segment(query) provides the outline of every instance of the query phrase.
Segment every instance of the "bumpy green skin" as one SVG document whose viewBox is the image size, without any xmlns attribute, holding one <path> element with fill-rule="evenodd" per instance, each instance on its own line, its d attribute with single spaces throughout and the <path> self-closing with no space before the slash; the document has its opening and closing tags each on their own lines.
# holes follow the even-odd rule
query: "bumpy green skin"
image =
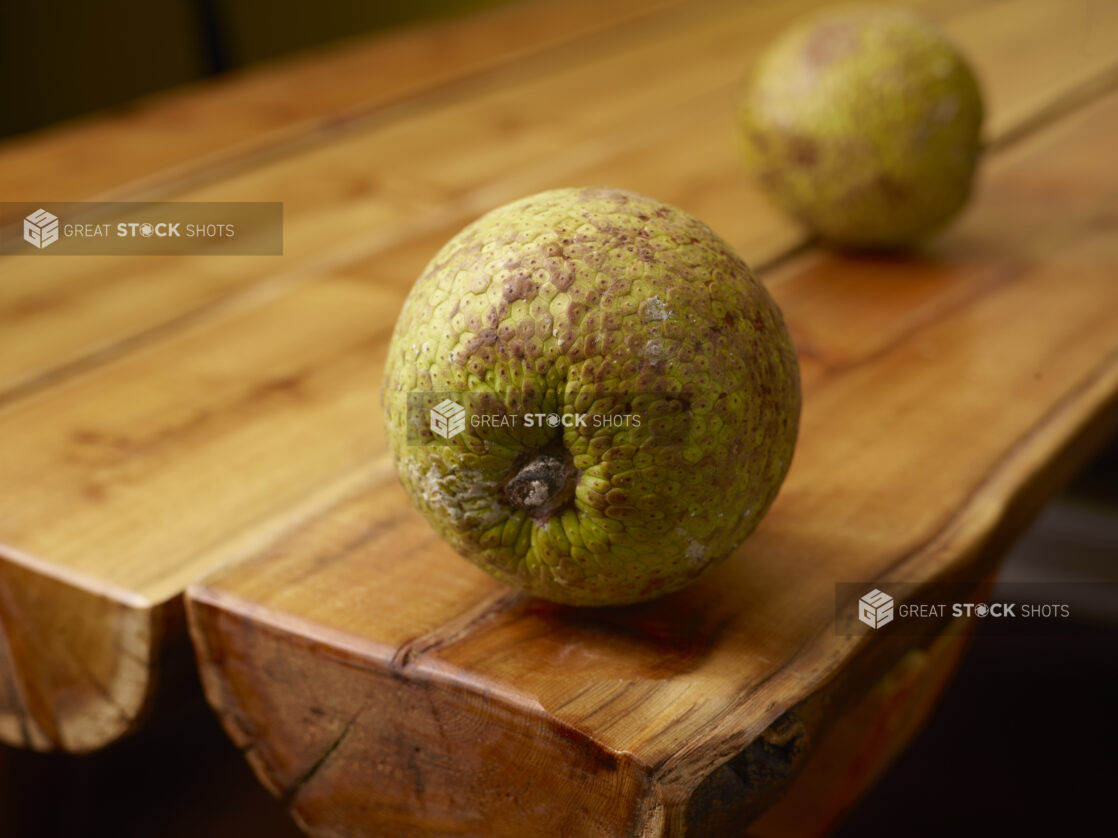
<svg viewBox="0 0 1118 838">
<path fill-rule="evenodd" d="M 855 249 L 892 249 L 908 245 L 941 227 L 963 207 L 969 195 L 979 152 L 983 104 L 975 77 L 953 44 L 933 26 L 908 10 L 868 7 L 827 13 L 786 34 L 766 53 L 741 100 L 738 124 L 747 162 L 778 205 L 832 244 Z"/>
<path fill-rule="evenodd" d="M 500 207 L 463 230 L 442 249 L 417 281 L 398 320 L 387 362 L 383 399 L 391 448 L 403 486 L 434 528 L 463 555 L 504 582 L 553 601 L 585 605 L 621 604 L 645 600 L 678 589 L 727 556 L 752 531 L 773 500 L 791 462 L 800 411 L 799 375 L 794 348 L 777 306 L 730 246 L 695 217 L 633 192 L 594 188 L 549 191 Z M 513 412 L 577 412 L 604 398 L 614 411 L 645 414 L 640 429 L 497 429 L 466 432 L 448 441 L 432 436 L 425 415 L 413 413 L 413 444 L 408 443 L 407 393 L 414 391 L 484 392 Z M 573 463 L 574 497 L 544 517 L 510 506 L 503 487 L 519 467 L 542 448 L 560 452 Z"/>
</svg>

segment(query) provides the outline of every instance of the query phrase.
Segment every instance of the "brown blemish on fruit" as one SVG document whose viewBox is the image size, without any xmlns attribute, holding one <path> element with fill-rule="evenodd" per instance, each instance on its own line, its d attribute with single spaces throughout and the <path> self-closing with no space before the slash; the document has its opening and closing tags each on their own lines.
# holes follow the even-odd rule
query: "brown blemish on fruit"
<svg viewBox="0 0 1118 838">
<path fill-rule="evenodd" d="M 818 149 L 815 143 L 807 137 L 792 135 L 787 138 L 786 144 L 788 160 L 796 166 L 808 167 L 814 165 L 819 157 Z"/>
<path fill-rule="evenodd" d="M 881 174 L 875 181 L 877 187 L 886 198 L 888 200 L 895 203 L 903 203 L 908 199 L 909 193 L 907 189 L 895 179 L 886 174 Z"/>
<path fill-rule="evenodd" d="M 506 280 L 503 287 L 502 297 L 504 301 L 510 303 L 522 299 L 530 299 L 534 297 L 537 291 L 535 284 L 526 276 L 518 274 Z"/>
<path fill-rule="evenodd" d="M 553 286 L 562 292 L 567 291 L 573 283 L 575 278 L 575 272 L 571 269 L 551 273 L 550 281 Z"/>
<path fill-rule="evenodd" d="M 820 70 L 852 51 L 857 43 L 857 35 L 851 26 L 843 22 L 826 22 L 817 28 L 805 45 L 804 54 L 808 63 L 813 69 Z"/>
</svg>

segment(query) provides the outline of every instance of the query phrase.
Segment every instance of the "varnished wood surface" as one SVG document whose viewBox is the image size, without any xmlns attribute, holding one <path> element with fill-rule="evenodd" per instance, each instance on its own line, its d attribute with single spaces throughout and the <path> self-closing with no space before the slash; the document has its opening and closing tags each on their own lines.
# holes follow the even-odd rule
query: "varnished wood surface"
<svg viewBox="0 0 1118 838">
<path fill-rule="evenodd" d="M 0 532 L 8 590 L 2 613 L 10 634 L 27 636 L 10 643 L 0 736 L 37 747 L 90 749 L 129 730 L 155 686 L 167 608 L 194 577 L 255 550 L 386 465 L 377 394 L 385 341 L 407 287 L 437 247 L 476 214 L 507 198 L 563 183 L 600 182 L 645 191 L 688 208 L 717 228 L 756 265 L 778 258 L 802 242 L 802 234 L 772 211 L 739 170 L 731 135 L 733 90 L 759 46 L 805 8 L 791 3 L 754 8 L 714 3 L 705 13 L 682 17 L 672 8 L 571 46 L 569 60 L 483 80 L 466 94 L 433 99 L 338 136 L 315 131 L 300 153 L 250 162 L 189 194 L 193 197 L 285 199 L 288 243 L 285 257 L 73 259 L 6 260 L 0 291 L 0 378 L 7 382 L 0 418 Z M 1107 80 L 1105 61 L 1073 50 L 1080 25 L 1045 4 L 1014 0 L 1023 19 L 1008 42 L 983 5 L 961 1 L 931 8 L 958 37 L 987 44 L 974 58 L 991 92 L 991 123 L 1009 136 L 1085 87 Z M 1017 84 L 1013 44 L 1048 70 L 1041 88 L 1054 97 L 1037 105 L 1037 85 Z M 82 614 L 77 632 L 50 631 L 54 612 Z M 248 284 L 252 290 L 200 311 L 195 304 Z M 1008 124 L 1002 112 L 1016 108 L 1018 122 Z"/>
<path fill-rule="evenodd" d="M 490 207 L 543 187 L 602 178 L 650 191 L 661 173 L 677 178 L 673 199 L 702 211 L 716 200 L 730 222 L 718 227 L 753 265 L 778 256 L 800 237 L 797 231 L 757 199 L 738 165 L 730 135 L 734 92 L 760 49 L 785 25 L 822 4 L 819 0 L 750 4 L 706 0 L 638 16 L 619 13 L 614 25 L 546 52 L 541 58 L 426 92 L 395 107 L 376 107 L 392 94 L 384 75 L 365 93 L 368 115 L 334 128 L 321 127 L 321 70 L 308 71 L 305 85 L 283 78 L 292 110 L 300 103 L 312 118 L 284 120 L 280 143 L 211 161 L 204 153 L 211 131 L 271 132 L 273 126 L 240 101 L 258 94 L 255 87 L 214 108 L 214 125 L 224 125 L 223 109 L 239 109 L 238 128 L 181 127 L 170 115 L 150 121 L 173 124 L 184 145 L 172 162 L 157 152 L 127 155 L 111 168 L 121 183 L 153 177 L 161 186 L 120 190 L 115 196 L 199 200 L 279 200 L 285 203 L 285 257 L 131 257 L 92 260 L 5 259 L 0 310 L 7 334 L 0 358 L 0 402 L 170 333 L 263 286 L 278 289 L 375 257 L 386 248 L 428 232 L 436 225 L 460 226 Z M 1042 0 L 1014 0 L 995 9 L 979 0 L 924 0 L 916 3 L 969 48 L 990 100 L 989 136 L 1002 136 L 1115 69 L 1118 11 L 1106 4 L 1059 5 Z M 74 162 L 61 149 L 55 153 L 57 172 L 38 195 L 84 197 L 89 193 L 62 185 L 103 167 L 91 161 Z M 447 78 L 456 73 L 453 53 L 444 66 L 414 70 Z M 2 166 L 15 174 L 33 167 L 16 156 Z M 476 56 L 463 46 L 465 71 L 476 66 Z M 680 139 L 675 149 L 656 150 L 659 140 Z M 188 174 L 175 178 L 178 159 L 189 161 Z M 117 129 L 111 142 L 125 142 L 134 132 Z M 686 146 L 681 131 L 703 139 Z M 24 186 L 13 185 L 9 196 L 25 196 Z M 500 35 L 483 31 L 477 36 L 487 43 Z"/>
<path fill-rule="evenodd" d="M 386 834 L 707 835 L 749 819 L 753 789 L 734 779 L 766 730 L 807 749 L 830 725 L 814 699 L 869 680 L 855 676 L 878 651 L 873 643 L 835 635 L 832 620 L 835 581 L 982 579 L 1010 539 L 1059 482 L 1114 428 L 1118 409 L 1117 173 L 1106 165 L 1118 119 L 1118 95 L 1112 93 L 991 158 L 975 203 L 958 227 L 912 258 L 856 259 L 811 252 L 770 273 L 769 284 L 785 313 L 803 358 L 805 397 L 801 439 L 788 481 L 769 515 L 736 556 L 689 589 L 647 606 L 587 612 L 524 600 L 466 565 L 432 534 L 392 479 L 377 480 L 273 542 L 258 556 L 193 587 L 189 598 L 193 629 L 211 701 L 268 786 L 290 799 L 297 817 L 316 835 L 363 829 Z"/>
<path fill-rule="evenodd" d="M 192 180 L 211 181 L 233 170 L 255 165 L 258 158 L 279 155 L 378 114 L 388 107 L 407 106 L 419 98 L 500 72 L 505 67 L 517 73 L 526 60 L 548 60 L 545 56 L 615 28 L 638 25 L 643 17 L 666 11 L 672 0 L 612 0 L 608 4 L 578 0 L 530 0 L 504 5 L 479 13 L 321 47 L 308 55 L 235 72 L 219 79 L 152 97 L 135 104 L 5 141 L 0 146 L 0 193 L 4 201 L 75 200 L 135 200 L 179 191 Z"/>
<path fill-rule="evenodd" d="M 7 259 L 0 315 L 8 324 L 4 353 L 0 355 L 0 401 L 11 389 L 21 393 L 62 370 L 87 364 L 183 325 L 183 321 L 221 314 L 212 310 L 260 285 L 282 289 L 369 256 L 450 218 L 459 223 L 550 178 L 565 177 L 601 159 L 615 159 L 666 130 L 661 112 L 715 89 L 727 90 L 743 65 L 734 44 L 754 20 L 769 20 L 751 43 L 811 5 L 809 0 L 759 14 L 727 4 L 702 3 L 701 9 L 720 8 L 719 14 L 691 15 L 666 7 L 662 16 L 647 15 L 567 45 L 548 60 L 529 61 L 483 76 L 461 88 L 453 84 L 333 130 L 308 129 L 274 153 L 261 150 L 193 173 L 167 195 L 177 200 L 284 202 L 284 257 L 129 257 L 92 260 Z M 717 53 L 701 50 L 714 37 L 721 38 Z M 547 31 L 547 18 L 534 24 Z"/>
<path fill-rule="evenodd" d="M 584 625 L 516 600 L 436 545 L 391 481 L 378 410 L 379 375 L 388 334 L 410 282 L 442 242 L 477 214 L 512 197 L 556 185 L 599 182 L 655 194 L 705 218 L 755 265 L 781 262 L 805 242 L 802 233 L 772 212 L 739 170 L 731 135 L 733 92 L 763 43 L 815 3 L 711 4 L 612 7 L 608 14 L 569 20 L 544 3 L 539 36 L 506 43 L 517 14 L 401 38 L 384 53 L 346 52 L 0 150 L 5 199 L 30 197 L 47 182 L 58 198 L 116 197 L 285 201 L 287 246 L 283 257 L 0 260 L 0 653 L 0 738 L 32 748 L 94 749 L 134 728 L 150 704 L 168 650 L 181 635 L 181 591 L 216 567 L 251 560 L 197 589 L 198 630 L 215 701 L 271 788 L 289 792 L 300 818 L 328 830 L 324 816 L 359 798 L 366 774 L 330 787 L 371 725 L 352 702 L 354 660 L 375 667 L 395 657 L 416 685 L 466 668 L 470 689 L 516 681 L 492 706 L 461 696 L 497 732 L 509 730 L 553 756 L 522 774 L 547 785 L 555 765 L 590 755 L 618 765 L 609 785 L 587 791 L 586 812 L 615 808 L 619 796 L 637 808 L 608 814 L 665 831 L 706 816 L 685 808 L 694 790 L 773 720 L 753 699 L 728 712 L 765 670 L 734 638 L 760 639 L 770 664 L 819 627 L 817 610 L 759 630 L 726 617 L 762 595 L 748 586 L 737 604 L 703 601 L 716 587 L 757 581 L 728 571 L 683 597 L 681 629 L 654 612 Z M 841 563 L 848 552 L 937 531 L 950 512 L 967 549 L 912 572 L 928 573 L 997 552 L 974 533 L 1012 523 L 1052 490 L 1063 470 L 1102 432 L 1109 378 L 1068 397 L 1075 409 L 1051 415 L 1054 389 L 1019 386 L 1008 408 L 980 389 L 954 408 L 983 416 L 972 433 L 931 410 L 953 382 L 950 365 L 923 367 L 932 337 L 949 344 L 955 368 L 989 376 L 1004 362 L 1020 372 L 1040 364 L 1053 387 L 1105 348 L 1106 284 L 1095 274 L 1115 255 L 1104 246 L 1114 197 L 1097 147 L 1052 156 L 1027 177 L 1015 157 L 1115 129 L 1114 119 L 1086 104 L 1112 84 L 1118 13 L 1108 5 L 930 0 L 920 4 L 969 50 L 990 102 L 991 184 L 965 224 L 912 262 L 859 262 L 811 253 L 766 273 L 795 330 L 814 414 L 832 436 L 806 436 L 797 460 L 819 458 L 858 502 L 837 506 L 832 493 L 790 481 L 783 506 L 824 522 L 809 541 L 783 545 L 778 513 L 745 551 L 785 550 L 770 582 L 798 568 L 823 567 L 817 589 L 789 588 L 787 597 L 811 597 L 836 573 L 880 569 Z M 949 491 L 924 504 L 879 479 L 872 466 L 976 436 L 988 458 L 1031 421 L 1038 429 L 1000 471 L 980 457 L 929 470 L 928 490 L 993 484 L 974 508 Z M 513 677 L 517 661 L 538 653 L 579 670 L 595 686 L 556 712 L 561 690 L 540 674 Z M 853 652 L 845 647 L 785 668 L 784 699 L 806 700 Z M 972 369 L 983 322 L 1031 323 L 1038 309 L 1054 315 L 1035 346 L 1019 336 Z M 387 55 L 407 72 L 326 95 L 282 96 L 286 91 L 319 91 L 333 74 L 376 66 Z M 615 725 L 585 727 L 598 701 L 624 701 L 636 680 L 648 680 L 649 696 Z M 691 700 L 699 686 L 715 691 L 666 738 L 655 721 Z M 1066 295 L 1029 276 L 1035 264 L 1087 278 Z M 275 696 L 256 668 L 274 651 L 295 687 Z M 677 678 L 710 643 L 708 619 L 731 626 L 690 681 Z M 323 707 L 297 687 L 308 677 L 337 687 L 337 707 Z M 403 611 L 370 613 L 370 595 L 399 587 Z M 863 398 L 895 425 L 878 428 L 844 405 Z M 323 773 L 309 770 L 346 728 L 354 733 Z M 645 631 L 669 649 L 628 639 L 619 658 L 611 637 Z M 456 629 L 487 615 L 458 645 L 444 642 Z M 718 674 L 745 657 L 739 682 L 718 681 Z M 367 554 L 391 534 L 391 549 L 369 568 Z M 699 756 L 675 748 L 681 736 L 694 736 Z M 420 607 L 403 595 L 425 579 Z"/>
</svg>

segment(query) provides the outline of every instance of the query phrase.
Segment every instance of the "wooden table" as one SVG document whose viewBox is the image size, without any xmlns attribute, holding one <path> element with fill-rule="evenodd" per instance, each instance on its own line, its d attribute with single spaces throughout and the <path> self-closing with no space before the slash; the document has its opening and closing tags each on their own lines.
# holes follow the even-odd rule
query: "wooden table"
<svg viewBox="0 0 1118 838">
<path fill-rule="evenodd" d="M 0 194 L 6 199 L 282 200 L 286 208 L 284 257 L 7 258 L 0 262 L 0 720 L 2 741 L 40 749 L 93 750 L 137 728 L 186 660 L 184 598 L 207 696 L 259 775 L 313 834 L 684 835 L 813 833 L 838 816 L 920 723 L 961 648 L 959 636 L 847 639 L 832 630 L 835 581 L 956 579 L 983 586 L 1007 543 L 1072 470 L 1113 430 L 1118 411 L 1118 179 L 1110 143 L 1118 127 L 1118 8 L 1083 2 L 936 0 L 914 3 L 946 28 L 970 54 L 987 92 L 989 152 L 973 207 L 949 232 L 906 259 L 854 259 L 821 253 L 770 208 L 738 168 L 731 131 L 733 93 L 762 45 L 818 2 L 524 3 L 227 81 L 0 147 Z M 450 553 L 406 503 L 387 458 L 377 396 L 387 337 L 411 281 L 445 238 L 485 209 L 534 190 L 600 182 L 648 193 L 693 211 L 726 237 L 761 274 L 783 308 L 799 347 L 806 396 L 801 442 L 781 499 L 740 553 L 692 588 L 652 605 L 598 612 L 563 610 L 513 595 Z"/>
</svg>

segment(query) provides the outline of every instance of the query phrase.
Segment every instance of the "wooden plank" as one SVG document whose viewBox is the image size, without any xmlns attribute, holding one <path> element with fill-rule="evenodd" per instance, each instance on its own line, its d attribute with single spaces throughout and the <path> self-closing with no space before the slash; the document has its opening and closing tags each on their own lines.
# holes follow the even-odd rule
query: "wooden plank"
<svg viewBox="0 0 1118 838">
<path fill-rule="evenodd" d="M 705 94 L 679 94 L 670 108 L 649 98 L 629 112 L 629 124 L 595 140 L 591 129 L 613 117 L 602 104 L 581 125 L 588 138 L 486 188 L 440 182 L 440 210 L 416 214 L 408 224 L 347 245 L 354 251 L 326 257 L 318 280 L 287 292 L 283 281 L 183 324 L 173 340 L 143 346 L 81 376 L 71 377 L 0 410 L 0 438 L 19 442 L 0 451 L 0 554 L 9 564 L 85 595 L 121 604 L 133 641 L 119 653 L 140 664 L 127 682 L 112 681 L 115 664 L 110 653 L 98 676 L 56 661 L 82 660 L 84 644 L 112 651 L 119 620 L 106 615 L 103 637 L 41 631 L 22 656 L 8 655 L 10 688 L 0 709 L 0 736 L 38 747 L 89 748 L 130 728 L 156 684 L 162 649 L 158 637 L 172 633 L 175 607 L 187 582 L 228 560 L 245 556 L 335 501 L 353 485 L 386 473 L 377 391 L 385 341 L 407 287 L 437 246 L 476 212 L 505 197 L 564 182 L 599 180 L 649 191 L 698 213 L 756 261 L 783 252 L 798 236 L 747 188 L 726 137 L 730 118 L 721 81 L 710 83 Z M 115 318 L 163 298 L 149 289 L 168 275 L 135 256 L 137 269 L 125 286 L 150 290 L 105 297 L 94 283 L 88 294 L 33 297 L 40 305 L 58 307 L 57 319 L 5 330 L 5 349 L 22 346 L 32 357 L 43 333 L 55 340 L 82 329 L 85 314 L 99 309 Z M 483 125 L 496 125 L 525 89 L 552 90 L 553 80 L 528 79 L 513 90 L 480 91 L 476 100 Z M 373 210 L 367 203 L 308 217 L 298 239 L 306 253 L 316 252 L 315 230 L 334 221 L 356 230 Z M 345 182 L 359 147 L 315 151 L 318 166 Z M 414 117 L 431 130 L 470 120 L 469 103 Z M 211 278 L 222 283 L 226 262 L 198 260 L 181 274 L 203 288 Z M 27 574 L 13 571 L 9 594 L 11 613 L 29 612 L 38 594 L 22 588 Z M 386 124 L 384 142 L 403 164 L 412 132 Z M 531 118 L 532 134 L 546 145 L 552 112 L 545 108 Z M 241 177 L 263 191 L 280 171 L 266 167 Z M 588 86 L 602 67 L 618 67 L 612 54 L 601 56 L 577 84 Z M 698 50 L 706 22 L 684 32 L 689 51 Z M 84 718 L 98 707 L 118 724 L 112 730 Z M 374 211 L 385 219 L 400 208 L 383 199 Z M 293 189 L 300 169 L 281 169 Z M 330 191 L 305 198 L 328 206 Z M 647 59 L 650 74 L 657 64 L 638 46 L 631 47 Z M 778 19 L 774 11 L 758 27 L 774 26 Z"/>
<path fill-rule="evenodd" d="M 0 622 L 0 740 L 44 750 L 61 741 L 70 751 L 88 751 L 120 736 L 148 703 L 153 657 L 162 647 L 167 615 L 156 615 L 148 603 L 137 595 L 73 573 L 60 577 L 57 569 L 22 555 L 0 563 Z"/>
<path fill-rule="evenodd" d="M 314 278 L 333 266 L 372 253 L 437 220 L 464 219 L 520 193 L 526 179 L 538 183 L 615 155 L 622 148 L 663 132 L 664 115 L 699 94 L 723 88 L 738 76 L 740 61 L 732 49 L 734 33 L 747 33 L 755 47 L 813 0 L 799 0 L 778 12 L 728 6 L 669 26 L 655 18 L 582 48 L 567 61 L 489 80 L 462 98 L 454 95 L 401 110 L 360 130 L 337 132 L 294 155 L 260 159 L 247 170 L 174 196 L 184 200 L 279 200 L 285 203 L 285 255 L 281 257 L 128 257 L 75 260 L 24 257 L 3 259 L 5 279 L 0 288 L 0 322 L 6 323 L 4 348 L 0 355 L 0 391 L 22 390 L 56 369 L 144 334 L 149 330 L 212 306 L 263 280 L 280 287 Z M 704 48 L 722 26 L 728 27 L 714 52 Z M 556 109 L 554 102 L 574 102 L 577 106 Z M 601 77 L 613 78 L 615 86 L 602 87 Z M 689 68 L 682 79 L 674 67 Z"/>
<path fill-rule="evenodd" d="M 835 581 L 984 579 L 1011 538 L 1075 466 L 1118 425 L 1117 173 L 1107 165 L 1118 120 L 1116 93 L 993 159 L 976 205 L 960 226 L 913 259 L 857 259 L 812 253 L 778 270 L 769 281 L 802 351 L 806 407 L 795 462 L 776 506 L 739 553 L 689 589 L 648 605 L 586 612 L 523 599 L 470 567 L 434 536 L 393 480 L 373 481 L 244 562 L 190 588 L 188 610 L 208 696 L 268 787 L 290 800 L 297 819 L 311 834 L 714 835 L 745 827 L 766 788 L 743 788 L 739 772 L 765 731 L 786 758 L 769 760 L 769 784 L 798 768 L 796 755 L 827 731 L 817 698 L 867 688 L 868 661 L 897 658 L 908 644 L 838 636 L 832 626 Z"/>
<path fill-rule="evenodd" d="M 318 131 L 304 145 L 284 146 L 285 153 L 239 158 L 237 168 L 204 167 L 197 178 L 184 178 L 172 197 L 195 200 L 284 200 L 287 244 L 285 257 L 213 257 L 2 260 L 4 282 L 0 284 L 0 321 L 6 326 L 0 351 L 0 399 L 10 398 L 174 330 L 261 282 L 280 287 L 304 281 L 442 223 L 462 223 L 480 212 L 522 194 L 582 176 L 607 178 L 626 151 L 634 153 L 632 185 L 649 192 L 656 184 L 645 172 L 664 166 L 639 150 L 716 101 L 723 106 L 690 150 L 682 147 L 671 168 L 681 172 L 706 171 L 707 189 L 720 191 L 728 211 L 738 205 L 740 230 L 756 229 L 746 256 L 757 262 L 781 253 L 800 233 L 772 212 L 738 170 L 730 133 L 730 99 L 754 57 L 780 28 L 819 3 L 801 0 L 761 7 L 713 3 L 629 23 L 576 49 L 570 61 L 537 62 L 530 73 L 505 73 L 483 79 L 459 95 L 436 96 L 333 130 Z M 997 8 L 1015 24 L 1005 27 L 974 0 L 917 2 L 971 50 L 991 100 L 991 124 L 994 137 L 1105 72 L 1112 65 L 1114 49 L 1083 49 L 1083 44 L 1118 45 L 1118 8 L 1094 9 L 1086 32 L 1085 15 L 1038 0 L 1015 0 Z M 715 177 L 704 167 L 706 153 L 727 164 Z M 1030 56 L 1025 84 L 1018 65 L 1021 54 Z"/>
<path fill-rule="evenodd" d="M 357 39 L 279 63 L 241 71 L 131 106 L 0 142 L 0 193 L 5 201 L 130 200 L 174 190 L 175 184 L 219 167 L 251 166 L 255 156 L 276 153 L 276 147 L 331 133 L 382 108 L 446 86 L 523 63 L 528 58 L 565 48 L 572 42 L 619 27 L 629 26 L 672 5 L 671 0 L 617 0 L 605 4 L 582 0 L 528 0 L 461 17 Z"/>
</svg>

